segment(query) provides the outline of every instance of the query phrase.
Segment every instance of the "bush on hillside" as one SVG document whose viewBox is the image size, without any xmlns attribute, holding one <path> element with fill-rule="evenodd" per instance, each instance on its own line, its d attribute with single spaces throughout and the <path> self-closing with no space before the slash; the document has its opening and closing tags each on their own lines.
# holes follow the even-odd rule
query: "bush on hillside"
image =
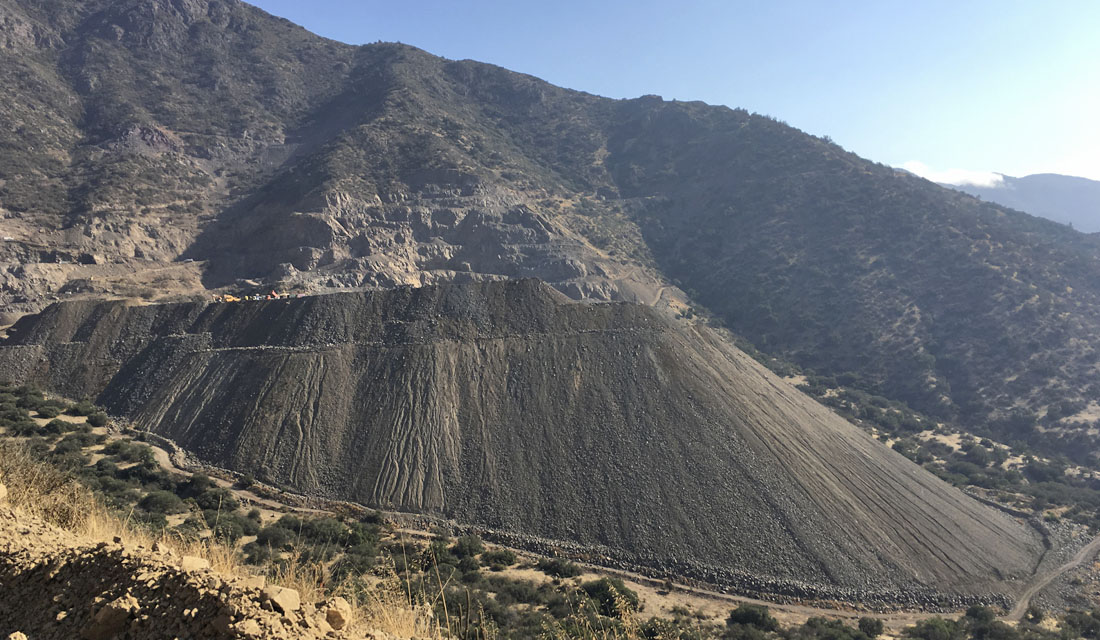
<svg viewBox="0 0 1100 640">
<path fill-rule="evenodd" d="M 157 490 L 149 493 L 140 501 L 138 506 L 147 511 L 152 512 L 166 514 L 173 514 L 185 512 L 187 510 L 182 500 L 176 494 L 163 490 Z"/>
<path fill-rule="evenodd" d="M 581 575 L 582 569 L 576 564 L 567 560 L 559 559 L 540 559 L 537 565 L 538 569 L 549 575 L 560 578 L 571 578 Z"/>
<path fill-rule="evenodd" d="M 476 556 L 484 552 L 484 547 L 480 538 L 475 535 L 468 535 L 458 538 L 456 542 L 451 548 L 451 552 L 459 558 L 471 557 Z"/>
<path fill-rule="evenodd" d="M 779 623 L 770 613 L 767 607 L 763 606 L 748 604 L 744 604 L 739 606 L 731 612 L 727 618 L 727 625 L 731 625 L 738 624 L 751 626 L 766 631 L 776 631 L 779 627 Z"/>
</svg>

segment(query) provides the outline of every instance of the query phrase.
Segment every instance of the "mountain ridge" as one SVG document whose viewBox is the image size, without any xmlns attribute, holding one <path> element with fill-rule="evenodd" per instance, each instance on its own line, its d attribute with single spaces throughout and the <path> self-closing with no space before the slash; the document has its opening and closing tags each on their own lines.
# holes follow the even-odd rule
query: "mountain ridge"
<svg viewBox="0 0 1100 640">
<path fill-rule="evenodd" d="M 899 401 L 941 420 L 1050 451 L 1095 452 L 1096 341 L 1100 336 L 1100 254 L 1098 239 L 905 176 L 771 119 L 741 110 L 648 98 L 613 100 L 567 90 L 493 66 L 443 59 L 401 44 L 345 45 L 322 39 L 245 4 L 227 0 L 122 0 L 50 4 L 3 0 L 8 25 L 1 84 L 14 96 L 4 115 L 18 125 L 0 139 L 0 220 L 11 240 L 0 246 L 0 300 L 12 317 L 72 295 L 155 299 L 207 295 L 209 289 L 313 292 L 538 277 L 575 299 L 639 301 L 682 314 L 706 313 L 765 353 Z"/>
<path fill-rule="evenodd" d="M 1100 182 L 1081 177 L 1052 173 L 1042 173 L 1016 177 L 1002 175 L 1001 183 L 991 186 L 983 186 L 968 184 L 943 186 L 1009 207 L 1064 224 L 1086 233 L 1100 232 Z"/>
</svg>

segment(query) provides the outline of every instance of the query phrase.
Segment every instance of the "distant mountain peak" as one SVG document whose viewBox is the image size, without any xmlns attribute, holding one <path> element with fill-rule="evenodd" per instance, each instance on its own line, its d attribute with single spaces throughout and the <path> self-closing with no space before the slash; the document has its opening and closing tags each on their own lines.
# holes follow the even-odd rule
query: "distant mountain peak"
<svg viewBox="0 0 1100 640">
<path fill-rule="evenodd" d="M 987 186 L 965 183 L 944 185 L 1020 211 L 1072 226 L 1074 229 L 1088 233 L 1100 232 L 1100 182 L 1080 177 L 1049 173 L 1033 174 L 1018 178 L 1002 175 L 1002 181 Z"/>
</svg>

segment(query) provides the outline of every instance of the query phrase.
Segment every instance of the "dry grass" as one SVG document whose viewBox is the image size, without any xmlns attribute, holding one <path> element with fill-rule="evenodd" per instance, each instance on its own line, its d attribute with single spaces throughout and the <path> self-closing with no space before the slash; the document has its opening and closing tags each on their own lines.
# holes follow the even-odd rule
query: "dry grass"
<svg viewBox="0 0 1100 640">
<path fill-rule="evenodd" d="M 622 595 L 612 586 L 611 588 L 616 605 L 616 609 L 622 613 L 618 624 L 609 624 L 592 609 L 591 601 L 584 601 L 579 610 L 574 610 L 567 619 L 549 624 L 544 628 L 542 636 L 545 640 L 570 640 L 574 639 L 591 640 L 642 640 L 646 637 L 641 627 L 641 622 L 637 614 Z M 658 640 L 664 640 L 665 635 L 657 635 Z M 667 636 L 671 639 L 679 636 Z"/>
<path fill-rule="evenodd" d="M 250 569 L 241 563 L 236 550 L 211 538 L 187 540 L 168 528 L 156 534 L 107 507 L 93 492 L 70 475 L 34 458 L 22 443 L 0 439 L 0 482 L 6 486 L 11 507 L 21 514 L 40 519 L 74 535 L 82 543 L 95 543 L 121 538 L 126 544 L 151 548 L 155 542 L 177 554 L 205 558 L 215 571 L 226 577 L 251 575 Z M 446 614 L 436 617 L 433 610 L 447 586 L 440 581 L 437 594 L 420 592 L 401 579 L 391 564 L 373 575 L 348 579 L 338 584 L 328 584 L 329 575 L 323 564 L 292 557 L 268 577 L 272 583 L 297 590 L 303 602 L 318 603 L 335 594 L 343 597 L 354 607 L 350 630 L 353 636 L 363 636 L 368 630 L 381 631 L 399 638 L 441 639 L 458 637 L 491 640 L 499 635 L 483 611 L 457 620 Z M 639 619 L 622 597 L 616 594 L 622 617 L 615 625 L 583 606 L 566 619 L 548 624 L 539 636 L 549 640 L 580 638 L 587 640 L 641 640 L 644 636 Z M 475 615 L 478 621 L 476 627 L 469 624 Z"/>
<path fill-rule="evenodd" d="M 122 539 L 125 543 L 150 548 L 156 543 L 179 555 L 196 556 L 206 559 L 217 573 L 229 578 L 252 574 L 239 560 L 236 550 L 213 539 L 187 540 L 169 530 L 155 533 L 110 510 L 93 492 L 67 474 L 48 464 L 35 459 L 20 442 L 0 441 L 0 483 L 6 486 L 11 507 L 19 514 L 40 519 L 72 534 L 83 542 L 92 543 Z M 327 572 L 322 564 L 293 558 L 278 569 L 270 582 L 297 590 L 303 601 L 316 603 L 324 600 L 330 592 L 344 596 L 354 608 L 351 632 L 381 631 L 397 637 L 435 639 L 451 637 L 444 624 L 433 619 L 431 602 L 403 588 L 395 574 L 376 581 L 372 589 L 354 588 L 350 583 L 326 585 Z"/>
</svg>

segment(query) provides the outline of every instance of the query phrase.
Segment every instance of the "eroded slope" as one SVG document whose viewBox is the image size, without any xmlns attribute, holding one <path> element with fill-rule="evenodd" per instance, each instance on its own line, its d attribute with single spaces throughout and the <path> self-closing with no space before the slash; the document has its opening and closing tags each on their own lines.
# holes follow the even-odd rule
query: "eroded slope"
<svg viewBox="0 0 1100 640">
<path fill-rule="evenodd" d="M 672 323 L 650 308 L 631 304 L 575 304 L 536 281 L 430 287 L 239 304 L 182 304 L 129 307 L 119 303 L 60 303 L 20 322 L 0 349 L 0 374 L 38 381 L 72 396 L 88 395 L 216 464 L 232 467 L 297 489 L 398 509 L 437 514 L 503 531 L 599 547 L 617 559 L 695 574 L 759 591 L 902 601 L 931 593 L 978 594 L 1015 591 L 1016 581 L 1030 575 L 1043 549 L 1031 529 L 973 501 L 810 400 L 704 329 Z"/>
</svg>

